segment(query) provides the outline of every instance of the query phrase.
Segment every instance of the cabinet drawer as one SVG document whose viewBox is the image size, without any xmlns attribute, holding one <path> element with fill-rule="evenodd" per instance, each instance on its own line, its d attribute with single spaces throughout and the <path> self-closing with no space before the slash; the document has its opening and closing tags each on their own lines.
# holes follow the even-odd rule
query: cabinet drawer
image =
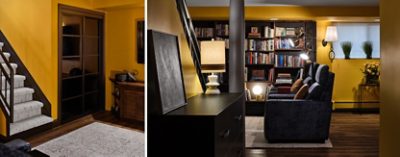
<svg viewBox="0 0 400 157">
<path fill-rule="evenodd" d="M 241 136 L 244 132 L 243 131 L 244 118 L 243 111 L 242 107 L 240 103 L 235 103 L 225 110 L 221 115 L 216 118 L 215 127 L 215 131 L 216 131 L 215 135 L 216 151 L 219 152 L 218 154 L 222 156 L 226 156 L 229 151 L 236 143 L 236 139 Z"/>
</svg>

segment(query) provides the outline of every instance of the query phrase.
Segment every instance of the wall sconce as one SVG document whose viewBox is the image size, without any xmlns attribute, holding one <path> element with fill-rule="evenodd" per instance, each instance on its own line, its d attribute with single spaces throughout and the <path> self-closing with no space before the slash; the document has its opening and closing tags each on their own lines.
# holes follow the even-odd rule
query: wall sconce
<svg viewBox="0 0 400 157">
<path fill-rule="evenodd" d="M 328 26 L 326 32 L 325 39 L 322 40 L 322 44 L 325 48 L 328 43 L 331 43 L 331 49 L 330 47 L 329 57 L 331 60 L 331 61 L 335 58 L 335 54 L 333 50 L 333 47 L 332 42 L 336 41 L 338 37 L 337 34 L 337 30 L 336 26 Z"/>
</svg>

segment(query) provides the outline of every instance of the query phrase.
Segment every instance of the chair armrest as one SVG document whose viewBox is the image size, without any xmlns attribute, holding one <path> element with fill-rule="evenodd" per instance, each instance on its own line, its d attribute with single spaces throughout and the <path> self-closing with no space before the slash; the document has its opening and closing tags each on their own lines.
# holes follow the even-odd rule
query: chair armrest
<svg viewBox="0 0 400 157">
<path fill-rule="evenodd" d="M 16 140 L 13 140 L 4 144 L 6 146 L 13 150 L 18 150 L 23 152 L 27 152 L 31 151 L 31 147 L 30 143 L 27 142 L 23 140 L 19 139 L 14 139 Z"/>
</svg>

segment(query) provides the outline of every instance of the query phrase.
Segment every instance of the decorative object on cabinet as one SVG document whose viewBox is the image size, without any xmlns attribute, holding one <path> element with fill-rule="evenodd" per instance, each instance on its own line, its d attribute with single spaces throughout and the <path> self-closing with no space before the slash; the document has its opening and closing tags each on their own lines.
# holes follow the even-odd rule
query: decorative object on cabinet
<svg viewBox="0 0 400 157">
<path fill-rule="evenodd" d="M 160 32 L 149 30 L 148 33 L 148 63 L 148 83 L 149 91 L 150 95 L 147 96 L 152 99 L 151 100 L 148 107 L 150 114 L 164 114 L 171 111 L 176 109 L 186 104 L 186 100 L 185 89 L 181 67 L 180 53 L 179 48 L 179 44 L 177 36 Z"/>
<path fill-rule="evenodd" d="M 202 73 L 210 73 L 212 74 L 208 76 L 208 83 L 206 83 L 207 89 L 205 93 L 208 94 L 219 94 L 221 93 L 219 89 L 218 88 L 219 84 L 218 80 L 218 75 L 215 75 L 215 73 L 221 73 L 225 72 L 225 42 L 223 41 L 217 41 L 211 40 L 213 41 L 202 41 L 201 44 L 201 69 Z"/>
</svg>

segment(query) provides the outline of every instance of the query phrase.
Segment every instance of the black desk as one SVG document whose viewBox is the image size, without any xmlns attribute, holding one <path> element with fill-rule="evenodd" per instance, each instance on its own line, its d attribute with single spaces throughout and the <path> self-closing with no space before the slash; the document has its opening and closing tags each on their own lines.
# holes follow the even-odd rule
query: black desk
<svg viewBox="0 0 400 157">
<path fill-rule="evenodd" d="M 244 94 L 221 94 L 219 95 L 199 95 L 188 99 L 188 104 L 164 115 L 149 115 L 148 122 L 148 157 L 168 156 L 181 157 L 185 156 L 198 157 L 233 157 L 244 156 L 244 116 Z"/>
</svg>

